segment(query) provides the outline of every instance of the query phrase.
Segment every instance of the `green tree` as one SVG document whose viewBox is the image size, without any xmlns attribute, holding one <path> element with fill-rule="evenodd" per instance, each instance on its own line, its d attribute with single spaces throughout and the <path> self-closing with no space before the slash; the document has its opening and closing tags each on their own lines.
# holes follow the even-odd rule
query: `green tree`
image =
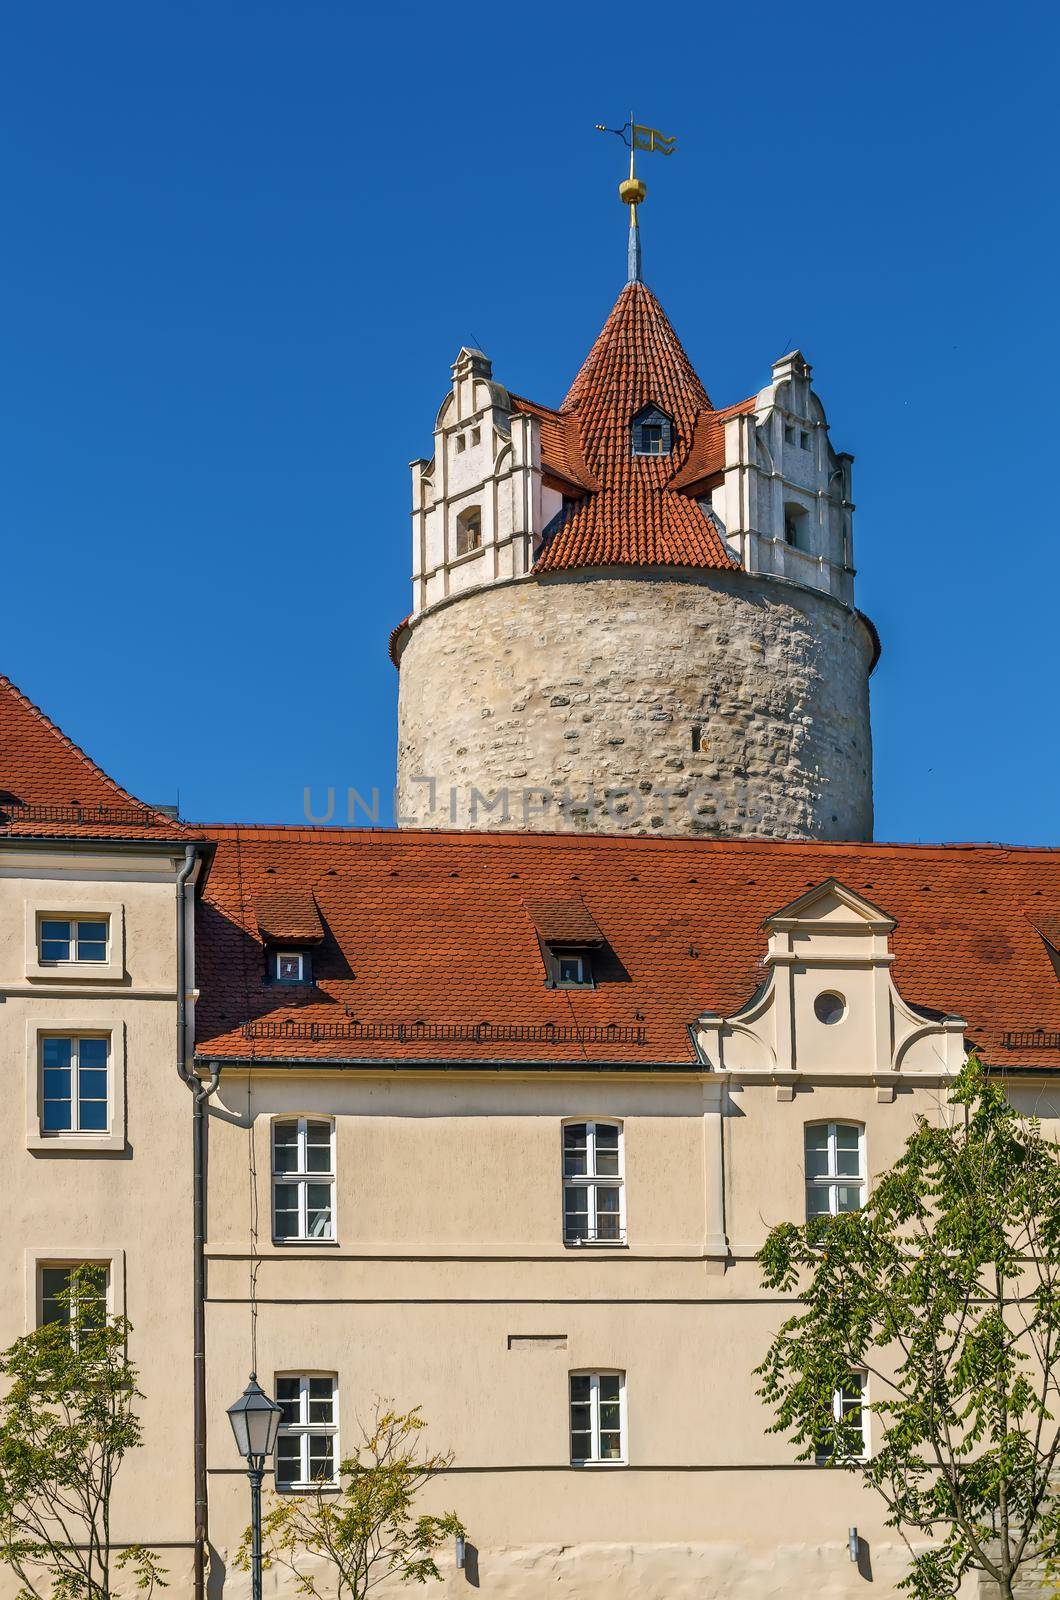
<svg viewBox="0 0 1060 1600">
<path fill-rule="evenodd" d="M 125 1571 L 134 1590 L 147 1595 L 166 1584 L 154 1554 L 141 1546 L 126 1547 L 114 1555 L 111 1545 L 111 1500 L 116 1473 L 125 1455 L 141 1444 L 136 1370 L 126 1355 L 130 1326 L 124 1317 L 107 1317 L 100 1269 L 85 1266 L 71 1272 L 68 1285 L 51 1302 L 55 1318 L 12 1344 L 0 1357 L 0 1374 L 8 1383 L 0 1406 L 0 1557 L 20 1579 L 19 1600 L 113 1600 L 112 1573 Z"/>
<path fill-rule="evenodd" d="M 296 1593 L 321 1599 L 334 1595 L 337 1600 L 363 1600 L 370 1590 L 389 1576 L 422 1583 L 440 1577 L 433 1555 L 443 1543 L 466 1533 L 455 1513 L 414 1516 L 413 1501 L 429 1479 L 452 1464 L 452 1453 L 418 1453 L 417 1436 L 426 1426 L 418 1407 L 400 1414 L 379 1401 L 370 1427 L 362 1427 L 362 1438 L 353 1455 L 341 1460 L 338 1489 L 321 1487 L 306 1494 L 274 1496 L 263 1517 L 264 1565 L 283 1567 L 295 1578 Z M 245 1531 L 236 1562 L 244 1570 L 249 1569 L 251 1529 Z"/>
<path fill-rule="evenodd" d="M 920 1116 L 899 1160 L 877 1180 L 861 1211 L 773 1228 L 758 1258 L 769 1288 L 798 1295 L 802 1308 L 782 1325 L 759 1369 L 761 1395 L 776 1410 L 772 1432 L 786 1432 L 800 1448 L 799 1460 L 817 1459 L 859 1474 L 884 1500 L 887 1524 L 897 1530 L 910 1550 L 910 1570 L 902 1585 L 918 1600 L 954 1596 L 964 1573 L 978 1569 L 1010 1600 L 1019 1573 L 1054 1564 L 1060 1551 L 1057 1396 L 1060 1379 L 1060 1152 L 1035 1119 L 1022 1118 L 973 1056 L 954 1083 L 949 1114 L 938 1127 Z M 857 1372 L 866 1374 L 874 1437 L 871 1458 L 862 1461 L 858 1411 L 832 1403 Z"/>
</svg>

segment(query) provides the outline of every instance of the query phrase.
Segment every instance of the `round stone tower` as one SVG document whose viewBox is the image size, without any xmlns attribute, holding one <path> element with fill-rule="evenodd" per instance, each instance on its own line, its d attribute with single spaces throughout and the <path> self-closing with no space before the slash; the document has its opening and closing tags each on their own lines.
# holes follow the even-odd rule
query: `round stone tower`
<svg viewBox="0 0 1060 1600">
<path fill-rule="evenodd" d="M 494 382 L 489 361 L 477 350 L 461 349 L 435 428 L 435 457 L 413 463 L 413 613 L 395 632 L 391 651 L 400 671 L 398 793 L 402 825 L 867 840 L 873 830 L 868 678 L 879 652 L 875 630 L 853 604 L 851 457 L 834 452 L 808 364 L 797 351 L 774 363 L 770 385 L 745 401 L 715 410 L 653 292 L 635 280 L 626 286 L 562 405 L 554 410 L 517 397 Z"/>
</svg>

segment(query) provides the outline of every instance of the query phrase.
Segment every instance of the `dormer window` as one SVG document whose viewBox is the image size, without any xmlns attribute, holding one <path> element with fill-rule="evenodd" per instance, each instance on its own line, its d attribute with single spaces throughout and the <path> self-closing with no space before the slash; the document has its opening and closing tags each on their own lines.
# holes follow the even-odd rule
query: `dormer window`
<svg viewBox="0 0 1060 1600">
<path fill-rule="evenodd" d="M 461 556 L 479 550 L 482 544 L 482 535 L 481 512 L 478 506 L 468 508 L 458 515 L 456 527 L 456 555 Z"/>
<path fill-rule="evenodd" d="M 560 988 L 593 987 L 591 964 L 591 954 L 587 951 L 576 951 L 555 949 L 550 951 L 551 958 L 553 986 Z"/>
<path fill-rule="evenodd" d="M 274 982 L 281 983 L 301 984 L 308 981 L 307 963 L 309 959 L 304 951 L 283 951 L 277 950 L 272 952 L 272 977 Z"/>
<path fill-rule="evenodd" d="M 658 406 L 650 405 L 639 412 L 633 417 L 631 432 L 633 455 L 669 455 L 673 448 L 673 422 Z"/>
</svg>

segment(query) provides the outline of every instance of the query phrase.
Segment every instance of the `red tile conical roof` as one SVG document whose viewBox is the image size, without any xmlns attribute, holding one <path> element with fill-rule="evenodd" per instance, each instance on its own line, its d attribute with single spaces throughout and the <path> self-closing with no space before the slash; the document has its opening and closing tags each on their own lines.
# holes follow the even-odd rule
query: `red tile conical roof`
<svg viewBox="0 0 1060 1600">
<path fill-rule="evenodd" d="M 624 288 L 557 414 L 598 488 L 568 507 L 537 560 L 538 572 L 600 564 L 673 565 L 714 568 L 737 567 L 713 520 L 688 490 L 694 486 L 684 472 L 681 492 L 671 485 L 688 463 L 694 444 L 696 457 L 705 459 L 705 440 L 710 433 L 719 434 L 711 457 L 719 467 L 723 460 L 719 417 L 659 301 L 647 286 L 635 281 Z M 632 417 L 652 402 L 673 419 L 674 447 L 669 455 L 633 455 L 631 439 Z M 549 466 L 543 437 L 543 465 Z"/>
</svg>

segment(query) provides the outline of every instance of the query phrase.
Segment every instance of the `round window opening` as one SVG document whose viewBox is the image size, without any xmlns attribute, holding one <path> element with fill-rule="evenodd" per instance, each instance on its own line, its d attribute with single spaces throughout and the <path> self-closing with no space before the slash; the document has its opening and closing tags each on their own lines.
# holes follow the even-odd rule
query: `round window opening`
<svg viewBox="0 0 1060 1600">
<path fill-rule="evenodd" d="M 836 1024 L 842 1020 L 846 1011 L 846 1004 L 844 999 L 840 994 L 826 990 L 817 996 L 814 1003 L 815 1015 L 820 1022 L 826 1025 Z"/>
</svg>

